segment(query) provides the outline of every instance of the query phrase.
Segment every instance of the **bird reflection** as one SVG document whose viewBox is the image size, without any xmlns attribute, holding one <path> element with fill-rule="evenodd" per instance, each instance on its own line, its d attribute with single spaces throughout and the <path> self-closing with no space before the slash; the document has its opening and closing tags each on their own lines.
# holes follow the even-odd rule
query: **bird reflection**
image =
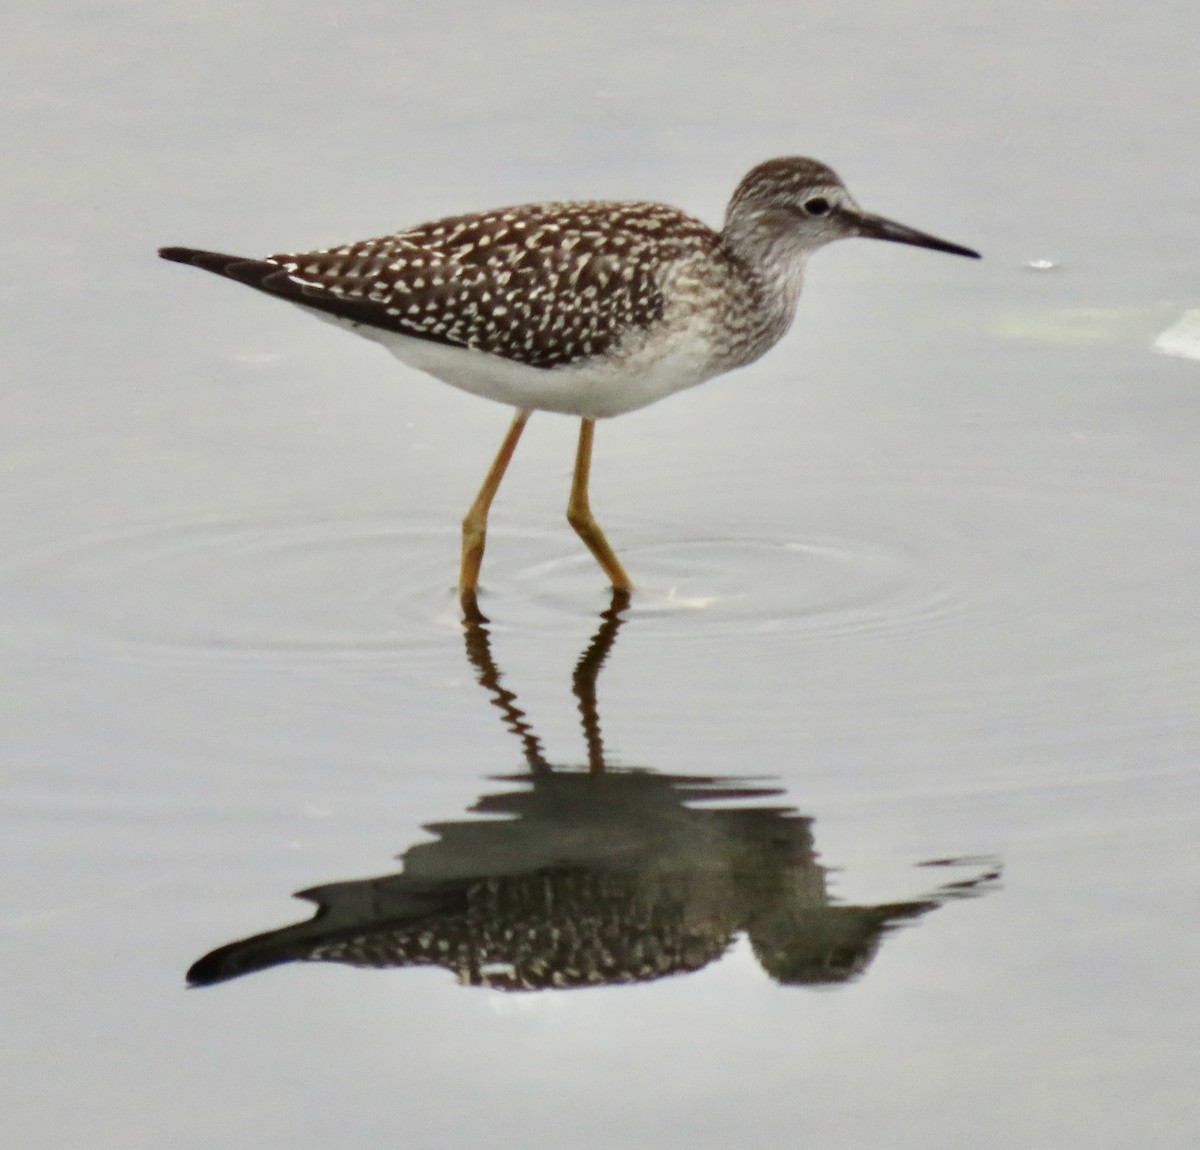
<svg viewBox="0 0 1200 1150">
<path fill-rule="evenodd" d="M 374 968 L 432 966 L 448 969 L 465 985 L 515 991 L 629 984 L 695 971 L 720 958 L 743 933 L 766 974 L 782 985 L 844 984 L 864 972 L 890 928 L 922 916 L 951 899 L 976 896 L 995 886 L 999 870 L 987 860 L 940 860 L 932 866 L 975 862 L 973 878 L 948 883 L 910 901 L 860 907 L 833 901 L 814 847 L 811 818 L 769 801 L 783 792 L 754 780 L 612 767 L 606 763 L 596 699 L 597 678 L 624 622 L 629 595 L 618 590 L 573 671 L 573 689 L 582 720 L 588 762 L 582 767 L 553 766 L 494 660 L 488 623 L 469 595 L 464 600 L 463 634 L 468 658 L 507 726 L 522 744 L 526 771 L 494 780 L 510 788 L 482 795 L 470 813 L 488 816 L 427 825 L 435 839 L 404 851 L 402 873 L 313 887 L 298 894 L 319 907 L 310 920 L 228 944 L 199 959 L 187 974 L 191 985 L 211 984 L 291 961 L 326 961 Z"/>
</svg>

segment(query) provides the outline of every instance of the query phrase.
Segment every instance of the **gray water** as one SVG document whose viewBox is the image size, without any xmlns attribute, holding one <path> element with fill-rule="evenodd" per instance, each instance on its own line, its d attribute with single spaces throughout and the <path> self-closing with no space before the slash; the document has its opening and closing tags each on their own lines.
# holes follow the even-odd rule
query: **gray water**
<svg viewBox="0 0 1200 1150">
<path fill-rule="evenodd" d="M 12 1147 L 581 1146 L 1195 1147 L 1200 1136 L 1194 986 L 1200 927 L 1200 614 L 1200 309 L 1195 5 L 944 4 L 402 5 L 32 4 L 1 16 L 0 415 L 4 757 L 0 1141 Z M 179 243 L 253 254 L 342 243 L 450 212 L 543 198 L 655 198 L 715 220 L 749 165 L 788 152 L 833 163 L 865 207 L 982 250 L 982 264 L 882 244 L 840 243 L 814 259 L 795 330 L 759 365 L 598 428 L 592 504 L 640 590 L 618 605 L 563 518 L 576 426 L 554 415 L 533 419 L 495 508 L 481 602 L 489 623 L 464 626 L 454 595 L 458 524 L 504 431 L 509 413 L 402 368 L 375 347 L 229 283 L 154 259 L 156 246 Z M 188 968 L 219 948 L 312 918 L 311 888 L 326 916 L 286 935 L 261 968 L 185 991 Z M 526 933 L 533 958 L 414 962 L 415 948 L 504 928 Z"/>
</svg>

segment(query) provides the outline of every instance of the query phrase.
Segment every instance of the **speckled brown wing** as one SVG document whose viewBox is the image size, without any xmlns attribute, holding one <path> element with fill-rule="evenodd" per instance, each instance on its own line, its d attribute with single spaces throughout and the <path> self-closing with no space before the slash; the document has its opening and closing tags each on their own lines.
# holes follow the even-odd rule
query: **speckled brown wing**
<svg viewBox="0 0 1200 1150">
<path fill-rule="evenodd" d="M 539 368 L 560 367 L 606 353 L 629 332 L 649 327 L 663 316 L 664 298 L 659 276 L 667 258 L 716 242 L 706 225 L 664 205 L 601 203 L 537 204 L 441 220 L 400 233 L 320 251 L 270 256 L 255 286 L 351 321 L 426 340 L 475 349 Z M 240 274 L 233 277 L 252 282 L 245 269 Z"/>
</svg>

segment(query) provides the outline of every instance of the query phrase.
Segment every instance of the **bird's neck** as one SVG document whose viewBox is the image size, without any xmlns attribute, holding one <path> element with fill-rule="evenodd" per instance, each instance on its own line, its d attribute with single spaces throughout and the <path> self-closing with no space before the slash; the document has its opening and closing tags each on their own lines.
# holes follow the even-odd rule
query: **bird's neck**
<svg viewBox="0 0 1200 1150">
<path fill-rule="evenodd" d="M 727 221 L 720 235 L 722 245 L 737 267 L 748 292 L 757 330 L 744 362 L 756 359 L 784 335 L 792 323 L 803 284 L 804 272 L 809 252 L 797 244 L 793 235 L 767 221 L 734 217 Z"/>
</svg>

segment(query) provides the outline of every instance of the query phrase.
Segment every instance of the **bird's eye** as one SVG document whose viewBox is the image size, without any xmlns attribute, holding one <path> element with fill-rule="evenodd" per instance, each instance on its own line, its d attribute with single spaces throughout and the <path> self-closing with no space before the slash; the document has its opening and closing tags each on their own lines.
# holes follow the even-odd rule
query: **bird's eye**
<svg viewBox="0 0 1200 1150">
<path fill-rule="evenodd" d="M 804 202 L 803 207 L 806 213 L 811 216 L 821 216 L 829 212 L 831 206 L 829 202 L 826 198 L 820 196 L 811 198 Z"/>
</svg>

